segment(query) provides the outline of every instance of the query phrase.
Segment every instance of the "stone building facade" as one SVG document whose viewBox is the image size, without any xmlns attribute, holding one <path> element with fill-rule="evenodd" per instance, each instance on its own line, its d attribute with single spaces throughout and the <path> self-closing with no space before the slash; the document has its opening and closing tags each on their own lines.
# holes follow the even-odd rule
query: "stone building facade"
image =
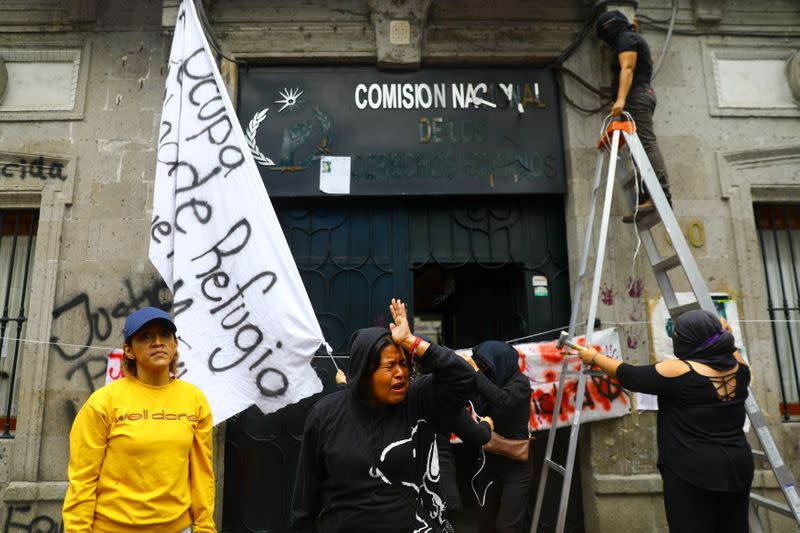
<svg viewBox="0 0 800 533">
<path fill-rule="evenodd" d="M 0 211 L 24 216 L 3 230 L 0 248 L 23 227 L 34 228 L 26 286 L 9 282 L 25 295 L 23 341 L 14 357 L 16 322 L 7 320 L 0 391 L 6 429 L 0 444 L 0 523 L 5 531 L 61 531 L 60 505 L 66 489 L 67 437 L 72 419 L 90 392 L 103 385 L 109 351 L 120 345 L 123 316 L 143 305 L 168 305 L 170 299 L 147 257 L 156 149 L 167 60 L 178 0 L 10 0 L 0 3 L 0 201 Z M 736 302 L 747 349 L 756 376 L 754 390 L 782 452 L 796 476 L 800 474 L 800 430 L 791 355 L 779 357 L 786 331 L 774 325 L 780 317 L 764 264 L 765 236 L 776 229 L 792 231 L 789 211 L 800 204 L 800 11 L 792 1 L 647 0 L 619 7 L 641 19 L 641 32 L 662 64 L 653 83 L 659 98 L 655 126 L 671 177 L 674 209 L 711 291 L 727 294 Z M 261 67 L 333 68 L 328 83 L 337 84 L 336 67 L 353 65 L 379 72 L 417 73 L 450 67 L 484 73 L 494 68 L 547 71 L 574 42 L 577 46 L 563 65 L 597 88 L 609 88 L 608 55 L 591 31 L 581 40 L 581 29 L 596 7 L 588 0 L 560 2 L 420 0 L 365 0 L 307 1 L 203 0 L 202 5 L 231 95 L 245 105 L 239 82 Z M 654 412 L 635 412 L 622 418 L 585 425 L 580 436 L 580 474 L 572 523 L 589 531 L 666 531 L 656 461 Z M 559 74 L 558 92 L 548 104 L 559 109 L 559 121 L 545 125 L 562 141 L 565 193 L 539 197 L 535 191 L 498 200 L 491 194 L 441 194 L 440 203 L 477 210 L 485 204 L 524 213 L 527 201 L 537 209 L 553 197 L 563 226 L 567 292 L 575 276 L 580 248 L 588 210 L 596 141 L 605 113 L 579 110 L 597 107 L 603 101 L 568 74 Z M 627 208 L 615 199 L 599 319 L 620 329 L 629 362 L 653 361 L 652 318 L 658 287 L 642 253 L 634 259 L 635 232 L 620 221 Z M 280 532 L 288 500 L 285 488 L 294 464 L 289 453 L 281 481 L 258 479 L 255 494 L 242 494 L 239 462 L 245 461 L 231 435 L 258 426 L 268 435 L 270 421 L 248 419 L 218 428 L 218 520 L 231 532 L 247 527 Z M 771 474 L 758 466 L 754 491 L 776 494 Z M 769 531 L 794 531 L 789 520 L 763 514 Z M 275 203 L 279 216 L 304 207 L 289 195 Z M 258 498 L 273 502 L 269 520 L 259 518 Z M 315 200 L 316 204 L 358 210 L 344 200 Z M 389 206 L 398 196 L 372 195 L 377 206 Z M 558 327 L 564 303 L 549 306 Z M 546 328 L 531 317 L 526 335 Z M 533 315 L 539 309 L 522 302 L 523 312 Z M 38 224 L 24 222 L 29 213 L 37 213 Z M 290 417 L 281 419 L 294 435 Z"/>
</svg>

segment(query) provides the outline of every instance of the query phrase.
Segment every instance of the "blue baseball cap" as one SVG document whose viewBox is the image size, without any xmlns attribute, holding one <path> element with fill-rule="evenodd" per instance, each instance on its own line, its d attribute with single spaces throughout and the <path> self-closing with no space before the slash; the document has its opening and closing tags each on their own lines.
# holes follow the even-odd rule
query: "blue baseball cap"
<svg viewBox="0 0 800 533">
<path fill-rule="evenodd" d="M 177 329 L 170 314 L 160 309 L 153 307 L 145 307 L 130 314 L 126 319 L 123 331 L 123 337 L 127 340 L 140 329 L 147 324 L 155 320 L 162 320 L 168 323 L 174 333 Z"/>
</svg>

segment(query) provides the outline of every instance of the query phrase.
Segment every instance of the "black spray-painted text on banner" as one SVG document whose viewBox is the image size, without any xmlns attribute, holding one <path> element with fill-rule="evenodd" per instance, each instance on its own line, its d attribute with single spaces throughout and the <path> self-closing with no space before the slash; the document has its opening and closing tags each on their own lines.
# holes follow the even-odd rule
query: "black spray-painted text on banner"
<svg viewBox="0 0 800 533">
<path fill-rule="evenodd" d="M 176 89 L 188 91 L 188 98 L 182 99 L 178 93 L 166 95 L 163 116 L 170 117 L 169 106 L 185 106 L 181 111 L 197 117 L 198 130 L 185 132 L 165 118 L 162 122 L 158 162 L 169 167 L 168 175 L 175 180 L 176 202 L 174 225 L 156 215 L 151 222 L 151 240 L 159 244 L 176 233 L 207 232 L 217 208 L 215 199 L 205 192 L 205 185 L 215 180 L 223 180 L 243 165 L 244 157 L 232 131 L 232 126 L 203 49 L 198 48 L 180 63 L 171 65 L 168 75 L 177 77 Z M 229 262 L 235 262 L 237 257 L 248 245 L 252 232 L 250 222 L 244 217 L 232 224 L 225 235 L 203 249 L 194 250 L 191 259 L 194 278 L 200 282 L 202 307 L 194 296 L 185 295 L 186 279 L 174 279 L 174 313 L 176 318 L 194 306 L 194 312 L 208 312 L 221 332 L 233 334 L 233 346 L 187 346 L 187 350 L 204 352 L 207 368 L 213 372 L 225 372 L 248 362 L 248 371 L 256 372 L 253 378 L 262 395 L 270 397 L 284 395 L 289 385 L 287 376 L 278 369 L 262 365 L 273 352 L 282 346 L 279 340 L 271 347 L 258 325 L 254 324 L 245 301 L 245 293 L 259 291 L 263 296 L 275 285 L 278 276 L 267 270 L 254 274 L 249 280 L 237 279 Z M 187 147 L 194 142 L 214 152 L 213 162 L 208 166 L 205 161 L 183 158 L 183 153 L 191 153 Z"/>
</svg>

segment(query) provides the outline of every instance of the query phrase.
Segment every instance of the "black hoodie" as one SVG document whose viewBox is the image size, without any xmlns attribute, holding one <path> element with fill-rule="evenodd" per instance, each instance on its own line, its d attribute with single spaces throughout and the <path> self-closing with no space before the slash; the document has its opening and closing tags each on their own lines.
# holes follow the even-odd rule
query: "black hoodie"
<svg viewBox="0 0 800 533">
<path fill-rule="evenodd" d="M 529 425 L 531 388 L 529 379 L 520 372 L 519 363 L 519 354 L 513 346 L 501 341 L 486 341 L 473 348 L 473 356 L 479 367 L 483 367 L 483 371 L 479 372 L 477 376 L 478 403 L 479 415 L 489 416 L 493 419 L 496 433 L 512 439 L 525 439 L 529 437 Z"/>
<path fill-rule="evenodd" d="M 475 374 L 466 362 L 449 349 L 433 344 L 418 361 L 429 375 L 413 380 L 403 403 L 375 408 L 368 406 L 359 395 L 359 381 L 368 371 L 369 354 L 389 331 L 381 328 L 366 328 L 358 331 L 351 337 L 349 387 L 323 398 L 312 408 L 306 423 L 294 491 L 291 514 L 291 530 L 298 532 L 334 533 L 438 531 L 444 521 L 444 504 L 438 492 L 439 471 L 436 435 L 441 418 L 455 416 L 475 390 Z"/>
</svg>

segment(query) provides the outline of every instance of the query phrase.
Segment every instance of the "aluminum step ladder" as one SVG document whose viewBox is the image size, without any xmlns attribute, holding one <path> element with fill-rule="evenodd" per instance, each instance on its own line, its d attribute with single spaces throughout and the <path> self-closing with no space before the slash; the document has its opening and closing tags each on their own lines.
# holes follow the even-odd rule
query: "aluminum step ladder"
<svg viewBox="0 0 800 533">
<path fill-rule="evenodd" d="M 633 120 L 613 120 L 603 134 L 598 144 L 598 151 L 587 224 L 574 293 L 568 335 L 574 337 L 581 300 L 583 283 L 591 276 L 592 282 L 588 315 L 585 324 L 585 345 L 590 345 L 594 331 L 601 276 L 605 253 L 613 189 L 621 149 L 627 148 L 652 199 L 655 209 L 638 219 L 636 227 L 672 320 L 691 309 L 704 309 L 717 313 L 715 305 L 650 162 L 638 137 Z M 574 357 L 565 356 L 563 363 L 537 496 L 531 532 L 536 533 L 539 525 L 548 477 L 551 470 L 563 476 L 556 526 L 556 533 L 564 532 L 571 485 L 573 475 L 581 415 L 584 400 L 586 381 L 590 376 L 603 374 L 582 364 L 580 372 L 571 370 L 576 361 Z M 751 492 L 750 503 L 750 532 L 757 533 L 764 531 L 757 513 L 759 507 L 793 518 L 800 527 L 800 497 L 793 475 L 783 460 L 751 390 L 745 405 L 747 414 L 762 449 L 753 451 L 755 457 L 764 459 L 769 463 L 783 493 L 786 503 L 775 501 Z M 562 395 L 567 378 L 574 376 L 578 378 L 565 465 L 553 461 L 553 449 L 562 403 Z M 682 268 L 694 297 L 693 301 L 680 306 L 668 272 Z M 602 211 L 593 272 L 587 275 L 587 267 L 593 236 L 597 197 L 604 190 Z M 638 204 L 638 176 L 635 171 L 620 179 L 628 203 L 632 209 Z M 653 229 L 659 224 L 663 225 L 675 254 L 662 257 L 656 245 Z M 606 150 L 610 153 L 605 181 L 602 175 Z"/>
</svg>

